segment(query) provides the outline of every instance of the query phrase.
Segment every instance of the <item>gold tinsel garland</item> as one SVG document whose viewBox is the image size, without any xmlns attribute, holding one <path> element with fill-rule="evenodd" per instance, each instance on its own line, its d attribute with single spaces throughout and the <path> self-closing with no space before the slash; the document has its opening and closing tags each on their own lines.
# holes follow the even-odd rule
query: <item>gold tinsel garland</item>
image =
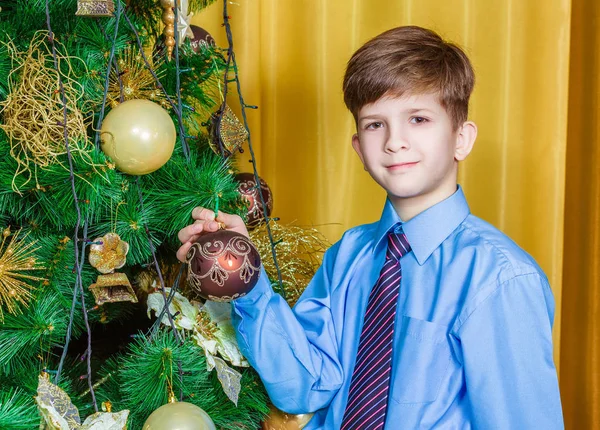
<svg viewBox="0 0 600 430">
<path fill-rule="evenodd" d="M 64 133 L 64 117 L 62 96 L 59 85 L 59 75 L 62 80 L 67 111 L 67 123 L 70 152 L 76 154 L 88 153 L 93 147 L 87 138 L 86 130 L 87 126 L 83 113 L 79 110 L 78 103 L 84 94 L 83 87 L 77 80 L 70 62 L 83 60 L 64 54 L 64 47 L 56 40 L 58 72 L 55 68 L 52 53 L 46 42 L 49 32 L 37 31 L 26 52 L 19 52 L 11 41 L 6 44 L 13 66 L 9 78 L 10 93 L 5 101 L 0 104 L 0 112 L 3 116 L 0 126 L 6 133 L 10 141 L 11 155 L 19 164 L 13 179 L 13 191 L 20 192 L 15 182 L 16 177 L 23 173 L 28 174 L 25 183 L 21 185 L 21 189 L 32 179 L 31 168 L 44 167 L 59 162 L 58 157 L 66 153 Z"/>
<path fill-rule="evenodd" d="M 0 245 L 0 322 L 4 321 L 2 307 L 6 308 L 8 312 L 14 315 L 19 312 L 18 303 L 26 306 L 32 297 L 31 290 L 33 287 L 26 281 L 43 281 L 43 278 L 26 273 L 38 270 L 43 270 L 45 267 L 37 261 L 33 254 L 40 247 L 35 247 L 35 241 L 31 242 L 26 241 L 28 234 L 19 239 L 20 230 L 13 234 L 9 240 L 11 233 L 9 226 L 2 231 L 2 241 Z"/>
<path fill-rule="evenodd" d="M 283 225 L 271 221 L 270 226 L 276 244 L 277 259 L 281 274 L 287 301 L 292 307 L 301 295 L 321 264 L 323 254 L 330 245 L 326 238 L 314 228 L 305 228 L 293 225 Z M 265 223 L 250 232 L 250 237 L 259 252 L 264 267 L 270 279 L 277 280 L 277 271 L 271 253 L 271 245 Z"/>
</svg>

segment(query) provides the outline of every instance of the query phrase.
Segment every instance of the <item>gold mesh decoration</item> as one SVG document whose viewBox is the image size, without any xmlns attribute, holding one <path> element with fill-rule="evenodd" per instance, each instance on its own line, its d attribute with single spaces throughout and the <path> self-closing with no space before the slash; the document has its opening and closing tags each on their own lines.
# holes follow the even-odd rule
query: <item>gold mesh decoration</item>
<svg viewBox="0 0 600 430">
<path fill-rule="evenodd" d="M 19 239 L 20 230 L 14 233 L 9 240 L 11 233 L 10 228 L 6 227 L 2 233 L 2 241 L 0 247 L 0 322 L 3 322 L 3 316 L 2 307 L 6 307 L 7 311 L 13 315 L 19 312 L 18 303 L 26 306 L 32 297 L 31 291 L 32 287 L 26 280 L 35 281 L 43 281 L 43 278 L 27 273 L 29 272 L 43 270 L 44 266 L 37 261 L 33 254 L 38 248 L 35 241 L 27 243 L 26 239 L 28 234 Z"/>
<path fill-rule="evenodd" d="M 78 0 L 78 7 L 76 15 L 80 16 L 99 17 L 108 17 L 113 16 L 115 8 L 113 0 Z"/>
<path fill-rule="evenodd" d="M 162 91 L 156 87 L 155 80 L 151 73 L 146 66 L 142 56 L 136 48 L 132 47 L 127 47 L 119 57 L 118 64 L 120 76 L 114 68 L 112 68 L 110 78 L 108 92 L 108 102 L 113 108 L 120 104 L 121 87 L 120 80 L 123 86 L 123 95 L 124 101 L 135 99 L 146 99 L 158 103 L 165 109 L 170 109 L 171 107 Z M 157 71 L 160 67 L 160 60 L 157 56 L 154 60 L 153 66 Z M 160 80 L 164 76 L 164 72 L 158 71 L 157 75 Z"/>
<path fill-rule="evenodd" d="M 94 296 L 97 305 L 101 305 L 108 302 L 112 303 L 117 302 L 129 301 L 133 303 L 137 303 L 137 298 L 133 289 L 126 275 L 122 273 L 114 273 L 106 275 L 99 275 L 96 282 L 88 287 Z"/>
<path fill-rule="evenodd" d="M 11 148 L 10 155 L 19 163 L 13 179 L 12 187 L 14 191 L 19 193 L 32 178 L 31 163 L 42 168 L 58 162 L 58 157 L 66 153 L 63 123 L 64 119 L 62 96 L 59 86 L 59 72 L 55 71 L 52 53 L 46 43 L 48 32 L 39 30 L 32 39 L 26 52 L 19 52 L 10 40 L 6 45 L 14 67 L 8 78 L 10 91 L 5 101 L 0 104 L 0 112 L 3 116 L 3 121 L 0 126 L 8 136 Z M 78 108 L 78 104 L 84 93 L 82 85 L 78 83 L 71 65 L 71 61 L 82 61 L 81 59 L 64 54 L 64 47 L 56 40 L 57 60 L 64 89 L 67 112 L 68 144 L 73 155 L 89 155 L 85 158 L 91 163 L 89 152 L 93 150 L 93 144 L 88 142 L 86 130 L 87 126 L 84 115 Z M 26 174 L 24 182 L 18 186 L 15 178 L 22 173 Z"/>
<path fill-rule="evenodd" d="M 307 228 L 291 225 L 285 226 L 273 221 L 269 224 L 273 235 L 276 241 L 277 260 L 279 265 L 287 301 L 292 307 L 301 295 L 321 264 L 323 254 L 330 245 L 326 238 L 314 228 Z M 263 265 L 270 279 L 277 280 L 277 271 L 271 253 L 271 244 L 265 223 L 250 232 L 251 240 L 260 254 Z"/>
<path fill-rule="evenodd" d="M 243 124 L 236 116 L 227 104 L 223 113 L 220 119 L 220 130 L 219 127 L 219 112 L 213 115 L 209 131 L 211 136 L 209 143 L 211 148 L 216 154 L 221 155 L 219 139 L 222 143 L 226 156 L 230 156 L 241 147 L 248 137 L 248 132 Z"/>
</svg>

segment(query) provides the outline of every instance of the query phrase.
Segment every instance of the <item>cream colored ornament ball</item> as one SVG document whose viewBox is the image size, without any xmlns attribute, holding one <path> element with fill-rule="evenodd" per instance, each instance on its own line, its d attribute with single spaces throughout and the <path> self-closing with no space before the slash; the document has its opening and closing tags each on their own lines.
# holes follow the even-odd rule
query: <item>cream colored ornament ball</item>
<svg viewBox="0 0 600 430">
<path fill-rule="evenodd" d="M 203 410 L 197 406 L 186 402 L 174 402 L 165 404 L 154 411 L 148 418 L 143 426 L 143 430 L 217 430 L 210 416 Z"/>
<path fill-rule="evenodd" d="M 176 140 L 176 131 L 174 123 L 166 110 L 156 103 L 143 99 L 135 99 L 124 102 L 110 111 L 103 121 L 101 129 L 102 150 L 110 157 L 120 171 L 132 175 L 144 175 L 156 171 L 166 163 L 172 155 Z"/>
</svg>

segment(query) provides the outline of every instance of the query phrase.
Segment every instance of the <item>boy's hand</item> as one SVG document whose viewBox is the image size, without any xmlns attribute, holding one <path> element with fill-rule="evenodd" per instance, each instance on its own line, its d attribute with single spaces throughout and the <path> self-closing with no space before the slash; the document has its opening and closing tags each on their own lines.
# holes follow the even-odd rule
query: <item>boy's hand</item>
<svg viewBox="0 0 600 430">
<path fill-rule="evenodd" d="M 178 250 L 176 255 L 180 261 L 185 262 L 185 258 L 192 245 L 203 233 L 216 232 L 219 228 L 219 223 L 229 230 L 234 231 L 243 235 L 249 237 L 247 229 L 242 218 L 236 215 L 227 214 L 219 211 L 216 219 L 214 212 L 209 209 L 201 207 L 195 207 L 192 212 L 192 218 L 195 220 L 194 223 L 185 227 L 178 232 L 178 237 L 182 245 Z"/>
</svg>

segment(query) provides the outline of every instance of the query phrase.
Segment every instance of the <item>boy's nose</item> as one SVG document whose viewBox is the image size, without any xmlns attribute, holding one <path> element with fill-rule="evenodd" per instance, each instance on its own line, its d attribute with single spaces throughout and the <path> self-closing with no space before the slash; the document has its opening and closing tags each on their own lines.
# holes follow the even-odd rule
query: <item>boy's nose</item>
<svg viewBox="0 0 600 430">
<path fill-rule="evenodd" d="M 392 130 L 387 137 L 385 147 L 386 152 L 394 153 L 400 150 L 405 149 L 409 149 L 410 147 L 408 136 L 400 130 Z"/>
</svg>

